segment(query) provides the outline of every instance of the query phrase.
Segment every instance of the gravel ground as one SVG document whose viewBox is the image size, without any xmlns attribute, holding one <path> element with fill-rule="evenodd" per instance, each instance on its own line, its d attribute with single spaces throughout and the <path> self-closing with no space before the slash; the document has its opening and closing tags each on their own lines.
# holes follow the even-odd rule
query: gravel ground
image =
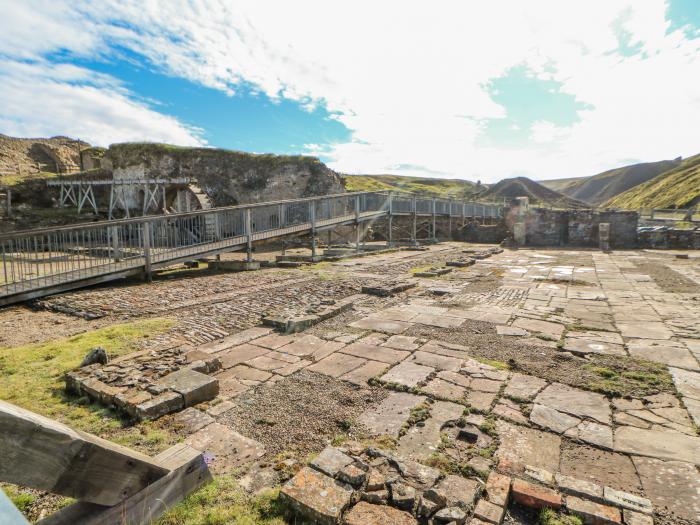
<svg viewBox="0 0 700 525">
<path fill-rule="evenodd" d="M 222 421 L 244 435 L 260 441 L 266 448 L 266 455 L 271 458 L 282 452 L 292 452 L 299 458 L 322 450 L 336 435 L 347 432 L 361 433 L 361 428 L 353 424 L 356 418 L 366 410 L 379 404 L 389 393 L 381 388 L 359 388 L 323 375 L 307 371 L 300 372 L 270 385 L 262 385 L 242 395 L 237 399 L 236 406 L 225 414 Z"/>
<path fill-rule="evenodd" d="M 627 269 L 627 273 L 639 273 L 649 275 L 654 281 L 664 292 L 675 293 L 696 293 L 700 292 L 700 285 L 678 272 L 660 262 L 643 261 L 634 261 L 635 266 L 634 270 Z"/>
</svg>

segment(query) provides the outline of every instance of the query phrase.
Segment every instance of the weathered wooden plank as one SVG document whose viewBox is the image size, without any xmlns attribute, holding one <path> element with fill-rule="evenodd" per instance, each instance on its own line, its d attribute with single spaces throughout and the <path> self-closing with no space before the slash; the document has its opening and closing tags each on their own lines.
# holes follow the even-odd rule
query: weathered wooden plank
<svg viewBox="0 0 700 525">
<path fill-rule="evenodd" d="M 147 456 L 97 437 L 75 429 L 0 400 L 0 449 L 2 456 L 0 463 L 0 480 L 75 498 L 79 500 L 111 506 L 131 496 L 156 480 L 168 474 L 169 469 Z"/>
<path fill-rule="evenodd" d="M 198 488 L 212 479 L 202 453 L 184 444 L 179 444 L 167 450 L 155 458 L 160 464 L 171 469 L 168 474 L 126 500 L 112 507 L 108 507 L 87 503 L 77 503 L 60 510 L 54 514 L 37 523 L 37 525 L 144 525 L 150 523 Z"/>
</svg>

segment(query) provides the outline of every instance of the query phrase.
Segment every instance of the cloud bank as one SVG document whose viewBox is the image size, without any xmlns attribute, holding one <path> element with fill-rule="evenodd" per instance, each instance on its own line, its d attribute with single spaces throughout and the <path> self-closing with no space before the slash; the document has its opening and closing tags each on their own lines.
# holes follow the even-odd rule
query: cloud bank
<svg viewBox="0 0 700 525">
<path fill-rule="evenodd" d="M 185 144 L 201 144 L 199 131 L 160 112 L 113 80 L 70 65 L 70 57 L 113 59 L 121 48 L 137 54 L 153 69 L 237 96 L 251 89 L 273 98 L 293 100 L 308 108 L 322 105 L 353 134 L 347 143 L 308 145 L 308 152 L 323 155 L 336 170 L 353 173 L 443 174 L 447 176 L 493 181 L 518 173 L 538 179 L 588 175 L 614 167 L 626 159 L 653 160 L 697 153 L 700 122 L 700 39 L 682 28 L 671 29 L 664 0 L 612 0 L 585 2 L 493 0 L 479 2 L 445 1 L 326 2 L 317 0 L 267 2 L 211 0 L 191 1 L 15 2 L 0 0 L 0 100 L 0 127 L 7 132 L 37 135 L 63 122 L 60 133 L 77 135 L 97 143 L 149 139 Z M 483 140 L 494 123 L 508 123 L 517 108 L 495 101 L 494 80 L 505 78 L 515 68 L 523 68 L 555 94 L 577 100 L 575 117 L 564 123 L 548 116 L 546 97 L 531 100 L 533 120 L 518 124 L 519 141 Z"/>
</svg>

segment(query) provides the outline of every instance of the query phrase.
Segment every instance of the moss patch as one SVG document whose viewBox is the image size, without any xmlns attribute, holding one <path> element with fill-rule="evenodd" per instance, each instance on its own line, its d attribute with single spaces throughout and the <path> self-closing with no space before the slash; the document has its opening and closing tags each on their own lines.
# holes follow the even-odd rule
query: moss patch
<svg viewBox="0 0 700 525">
<path fill-rule="evenodd" d="M 169 512 L 156 521 L 155 525 L 284 525 L 288 523 L 303 525 L 307 523 L 297 518 L 291 521 L 284 506 L 279 499 L 279 490 L 274 488 L 256 496 L 249 496 L 243 490 L 239 488 L 234 478 L 227 476 L 221 476 L 189 496 Z"/>
</svg>

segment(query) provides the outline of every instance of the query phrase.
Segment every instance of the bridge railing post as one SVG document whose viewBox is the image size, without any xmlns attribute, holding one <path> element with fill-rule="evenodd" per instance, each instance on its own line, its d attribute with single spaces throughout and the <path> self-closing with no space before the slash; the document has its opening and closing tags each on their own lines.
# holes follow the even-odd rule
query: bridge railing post
<svg viewBox="0 0 700 525">
<path fill-rule="evenodd" d="M 309 215 L 311 226 L 311 244 L 312 258 L 316 258 L 316 204 L 317 200 L 309 200 Z"/>
<path fill-rule="evenodd" d="M 247 251 L 246 260 L 248 262 L 252 262 L 252 229 L 251 208 L 246 208 L 244 218 L 245 216 L 245 230 Z"/>
<path fill-rule="evenodd" d="M 412 244 L 416 244 L 417 238 L 416 240 L 417 228 L 417 200 L 414 195 L 412 198 L 412 223 L 411 240 Z"/>
<path fill-rule="evenodd" d="M 360 196 L 356 194 L 355 199 L 355 231 L 356 237 L 355 241 L 356 247 L 356 252 L 359 253 L 360 251 L 360 242 L 361 238 L 360 225 Z"/>
<path fill-rule="evenodd" d="M 147 220 L 143 222 L 142 231 L 143 254 L 144 258 L 144 277 L 146 281 L 151 282 L 152 280 L 151 253 L 151 229 L 150 224 Z"/>
<path fill-rule="evenodd" d="M 387 243 L 388 246 L 392 246 L 393 242 L 392 242 L 393 214 L 393 195 L 390 191 L 387 198 L 387 211 L 388 215 L 387 222 L 388 224 Z"/>
</svg>

